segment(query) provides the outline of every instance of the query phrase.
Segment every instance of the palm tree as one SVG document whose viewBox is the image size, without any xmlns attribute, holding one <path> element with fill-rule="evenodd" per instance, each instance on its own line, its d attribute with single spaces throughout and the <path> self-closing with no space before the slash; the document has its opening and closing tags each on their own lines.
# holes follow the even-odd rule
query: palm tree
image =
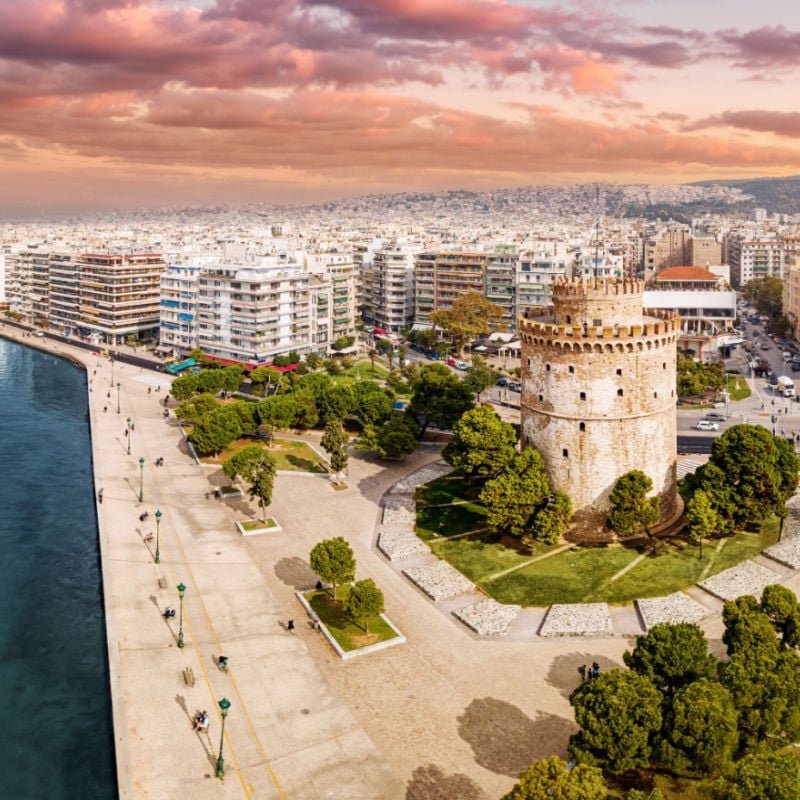
<svg viewBox="0 0 800 800">
<path fill-rule="evenodd" d="M 374 377 L 375 371 L 375 361 L 378 354 L 376 348 L 371 348 L 368 353 L 371 363 L 371 368 Z"/>
</svg>

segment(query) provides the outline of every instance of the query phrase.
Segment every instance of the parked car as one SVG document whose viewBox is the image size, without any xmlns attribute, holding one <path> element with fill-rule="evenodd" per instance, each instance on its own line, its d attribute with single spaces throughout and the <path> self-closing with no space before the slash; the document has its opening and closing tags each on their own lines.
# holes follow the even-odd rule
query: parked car
<svg viewBox="0 0 800 800">
<path fill-rule="evenodd" d="M 505 377 L 498 377 L 496 384 L 499 387 L 507 387 L 509 382 L 507 378 Z"/>
<path fill-rule="evenodd" d="M 710 412 L 705 415 L 704 419 L 708 421 L 717 422 L 724 422 L 728 419 L 724 414 L 716 412 Z"/>
<path fill-rule="evenodd" d="M 765 351 L 770 349 L 768 344 L 764 342 L 762 342 L 760 346 L 761 351 Z"/>
<path fill-rule="evenodd" d="M 453 367 L 457 366 L 456 365 L 456 360 L 452 358 L 448 358 L 446 362 L 448 366 Z"/>
<path fill-rule="evenodd" d="M 706 431 L 719 431 L 719 426 L 716 422 L 712 422 L 708 420 L 702 419 L 704 420 L 699 420 L 695 426 L 695 430 Z"/>
<path fill-rule="evenodd" d="M 465 371 L 469 368 L 469 364 L 467 362 L 461 361 L 456 361 L 454 365 L 456 369 L 463 371 Z"/>
</svg>

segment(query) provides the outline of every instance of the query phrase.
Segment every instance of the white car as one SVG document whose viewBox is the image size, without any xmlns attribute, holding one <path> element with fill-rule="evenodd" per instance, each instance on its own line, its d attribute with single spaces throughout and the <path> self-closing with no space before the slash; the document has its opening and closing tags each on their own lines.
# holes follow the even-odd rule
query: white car
<svg viewBox="0 0 800 800">
<path fill-rule="evenodd" d="M 708 431 L 719 431 L 719 426 L 716 422 L 712 422 L 708 420 L 699 420 L 695 426 L 695 430 Z"/>
</svg>

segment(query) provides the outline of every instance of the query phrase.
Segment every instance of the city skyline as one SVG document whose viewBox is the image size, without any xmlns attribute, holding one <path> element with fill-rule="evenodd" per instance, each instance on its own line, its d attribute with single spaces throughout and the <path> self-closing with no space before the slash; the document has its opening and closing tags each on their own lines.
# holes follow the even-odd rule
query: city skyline
<svg viewBox="0 0 800 800">
<path fill-rule="evenodd" d="M 754 7 L 739 1 L 725 3 L 724 14 L 678 2 L 534 3 L 521 0 L 315 0 L 6 0 L 0 7 L 0 100 L 4 110 L 0 141 L 0 162 L 7 187 L 0 214 L 59 212 L 174 204 L 307 202 L 370 192 L 494 188 L 531 183 L 566 183 L 596 180 L 661 182 L 800 173 L 800 112 L 793 111 L 792 88 L 800 68 L 800 11 L 771 0 Z"/>
</svg>

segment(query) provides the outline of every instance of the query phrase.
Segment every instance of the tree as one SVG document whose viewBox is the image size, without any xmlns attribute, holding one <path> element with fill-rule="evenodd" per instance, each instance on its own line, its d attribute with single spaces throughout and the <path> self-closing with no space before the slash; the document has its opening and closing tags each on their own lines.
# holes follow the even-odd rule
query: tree
<svg viewBox="0 0 800 800">
<path fill-rule="evenodd" d="M 220 407 L 220 402 L 211 394 L 205 393 L 194 396 L 182 402 L 175 410 L 176 417 L 181 420 L 195 421 L 206 414 Z"/>
<path fill-rule="evenodd" d="M 746 297 L 754 302 L 760 314 L 768 315 L 772 318 L 777 318 L 782 314 L 783 282 L 780 277 L 767 277 L 751 281 L 746 284 L 743 291 Z"/>
<path fill-rule="evenodd" d="M 349 443 L 349 439 L 340 420 L 332 419 L 326 424 L 325 429 L 321 442 L 321 446 L 328 453 L 332 474 L 337 475 L 346 469 L 348 461 L 348 455 L 347 448 Z"/>
<path fill-rule="evenodd" d="M 437 310 L 430 314 L 431 323 L 442 330 L 444 335 L 451 343 L 455 353 L 460 355 L 466 343 L 477 336 L 489 334 L 493 328 L 498 327 L 503 315 L 503 307 L 490 301 L 478 292 L 466 292 L 456 297 L 450 309 Z"/>
<path fill-rule="evenodd" d="M 412 384 L 412 398 L 409 405 L 409 410 L 419 421 L 424 432 L 430 422 L 443 429 L 451 429 L 464 413 L 474 406 L 471 390 L 443 364 L 436 363 L 422 367 L 418 380 Z"/>
<path fill-rule="evenodd" d="M 378 355 L 378 351 L 374 348 L 372 348 L 368 351 L 368 355 L 371 363 L 371 370 L 374 377 L 375 374 L 375 362 Z"/>
<path fill-rule="evenodd" d="M 310 389 L 301 388 L 291 394 L 294 401 L 295 416 L 294 416 L 293 425 L 300 429 L 311 428 L 315 426 L 319 421 L 319 414 L 313 393 Z"/>
<path fill-rule="evenodd" d="M 619 478 L 609 497 L 612 508 L 608 516 L 609 527 L 623 536 L 634 535 L 655 524 L 659 518 L 659 497 L 647 497 L 653 486 L 651 478 L 639 470 L 632 470 Z"/>
<path fill-rule="evenodd" d="M 401 371 L 405 366 L 408 353 L 408 346 L 404 343 L 398 347 L 397 355 L 398 353 L 398 361 Z"/>
<path fill-rule="evenodd" d="M 362 450 L 375 450 L 380 457 L 401 459 L 413 452 L 418 445 L 419 428 L 414 420 L 406 414 L 396 414 L 385 424 L 381 426 L 370 424 L 365 426 L 355 448 Z"/>
<path fill-rule="evenodd" d="M 368 628 L 369 618 L 383 613 L 385 609 L 383 593 L 376 585 L 372 579 L 357 581 L 351 588 L 345 603 L 344 610 L 357 624 L 361 624 L 365 632 L 369 632 Z"/>
<path fill-rule="evenodd" d="M 244 368 L 236 365 L 229 365 L 220 370 L 221 379 L 221 389 L 227 392 L 234 392 L 239 390 L 244 376 Z"/>
<path fill-rule="evenodd" d="M 794 593 L 786 587 L 780 584 L 773 584 L 766 587 L 763 591 L 761 601 L 761 609 L 766 615 L 772 625 L 781 637 L 781 641 L 784 646 L 796 648 L 800 643 L 800 607 Z"/>
<path fill-rule="evenodd" d="M 218 453 L 240 436 L 242 432 L 240 419 L 235 410 L 227 406 L 221 406 L 200 417 L 196 422 L 189 437 L 198 454 L 202 456 Z"/>
<path fill-rule="evenodd" d="M 187 400 L 198 391 L 198 375 L 193 374 L 178 377 L 174 379 L 170 388 L 170 392 L 175 399 L 180 402 Z"/>
<path fill-rule="evenodd" d="M 322 364 L 324 360 L 322 356 L 317 353 L 313 353 L 306 354 L 305 361 L 310 369 L 315 370 L 319 368 Z"/>
<path fill-rule="evenodd" d="M 375 381 L 359 381 L 352 386 L 355 400 L 355 414 L 362 425 L 381 423 L 390 418 L 392 414 L 394 399 L 394 393 L 390 390 L 381 388 Z"/>
<path fill-rule="evenodd" d="M 720 527 L 720 515 L 715 507 L 709 494 L 701 489 L 697 489 L 686 505 L 685 515 L 688 523 L 686 534 L 690 540 L 699 542 L 700 546 L 699 556 L 702 560 L 702 551 L 703 541 L 717 532 Z"/>
<path fill-rule="evenodd" d="M 215 395 L 221 392 L 226 381 L 221 369 L 204 369 L 198 376 L 198 389 L 202 392 L 207 392 Z"/>
<path fill-rule="evenodd" d="M 667 695 L 672 695 L 678 690 L 698 680 L 712 676 L 716 669 L 716 660 L 708 651 L 708 643 L 702 630 L 696 625 L 688 623 L 660 623 L 653 626 L 646 635 L 638 636 L 633 651 L 625 652 L 623 656 L 624 663 L 632 670 L 650 679 L 654 686 Z"/>
<path fill-rule="evenodd" d="M 476 396 L 479 401 L 480 394 L 487 389 L 495 385 L 497 374 L 495 370 L 481 357 L 477 355 L 472 355 L 472 366 L 466 371 L 465 375 L 464 382 Z"/>
<path fill-rule="evenodd" d="M 353 345 L 355 341 L 355 337 L 351 335 L 338 337 L 331 346 L 333 350 L 340 351 L 349 348 Z"/>
<path fill-rule="evenodd" d="M 568 770 L 566 762 L 556 756 L 534 762 L 521 776 L 519 781 L 502 800 L 606 800 L 608 789 L 601 770 L 596 767 L 583 764 L 579 764 Z"/>
<path fill-rule="evenodd" d="M 251 383 L 257 386 L 264 384 L 264 390 L 263 394 L 270 394 L 273 385 L 277 391 L 283 382 L 285 375 L 273 367 L 266 367 L 259 367 L 251 371 L 250 376 Z"/>
<path fill-rule="evenodd" d="M 649 766 L 652 753 L 652 741 L 662 725 L 661 695 L 647 678 L 631 671 L 612 670 L 580 685 L 569 698 L 575 712 L 575 720 L 582 730 L 570 738 L 569 751 L 572 758 L 576 761 L 602 767 L 612 774 Z"/>
<path fill-rule="evenodd" d="M 714 786 L 714 800 L 797 800 L 800 781 L 800 762 L 794 753 L 780 753 L 765 751 L 746 756 L 737 763 L 735 778 L 730 779 L 722 778 Z"/>
<path fill-rule="evenodd" d="M 797 486 L 798 474 L 797 458 L 786 440 L 775 436 L 761 426 L 739 424 L 731 427 L 713 441 L 710 462 L 720 470 L 731 490 L 734 501 L 731 510 L 735 524 L 740 525 L 765 518 L 783 506 Z"/>
<path fill-rule="evenodd" d="M 294 394 L 274 395 L 257 404 L 255 408 L 255 415 L 258 422 L 266 431 L 270 439 L 275 431 L 288 429 L 294 421 L 297 414 L 297 405 Z"/>
<path fill-rule="evenodd" d="M 352 581 L 355 575 L 356 562 L 352 549 L 345 539 L 341 537 L 336 537 L 331 539 L 323 540 L 313 547 L 310 553 L 310 568 L 325 581 L 332 584 L 334 601 L 336 598 L 336 586 Z"/>
<path fill-rule="evenodd" d="M 529 529 L 530 520 L 539 507 L 543 505 L 550 494 L 550 488 L 544 462 L 540 454 L 534 448 L 528 448 L 520 454 L 514 456 L 507 469 L 497 477 L 487 482 L 480 494 L 480 499 L 487 509 L 487 521 L 492 530 L 520 537 Z"/>
<path fill-rule="evenodd" d="M 516 453 L 515 448 L 517 437 L 513 426 L 501 420 L 491 408 L 481 406 L 467 410 L 453 427 L 453 438 L 443 450 L 442 455 L 446 462 L 467 475 L 495 476 L 508 466 Z"/>
<path fill-rule="evenodd" d="M 659 761 L 680 773 L 693 772 L 704 774 L 718 774 L 730 764 L 738 746 L 738 715 L 732 699 L 727 689 L 719 684 L 704 678 L 681 688 L 674 697 L 665 718 L 662 733 L 663 738 L 658 747 Z"/>
<path fill-rule="evenodd" d="M 274 480 L 276 472 L 276 463 L 274 457 L 262 447 L 258 445 L 253 445 L 241 449 L 223 463 L 222 468 L 225 475 L 232 481 L 239 475 L 249 484 L 248 493 L 250 497 L 258 501 L 262 514 L 262 519 L 265 518 L 265 510 L 271 503 Z"/>
<path fill-rule="evenodd" d="M 546 545 L 556 545 L 569 527 L 569 523 L 573 512 L 571 500 L 568 495 L 560 491 L 555 491 L 548 497 L 544 506 L 531 519 L 529 532 L 522 536 L 522 544 L 532 549 L 534 542 L 540 542 Z"/>
</svg>

